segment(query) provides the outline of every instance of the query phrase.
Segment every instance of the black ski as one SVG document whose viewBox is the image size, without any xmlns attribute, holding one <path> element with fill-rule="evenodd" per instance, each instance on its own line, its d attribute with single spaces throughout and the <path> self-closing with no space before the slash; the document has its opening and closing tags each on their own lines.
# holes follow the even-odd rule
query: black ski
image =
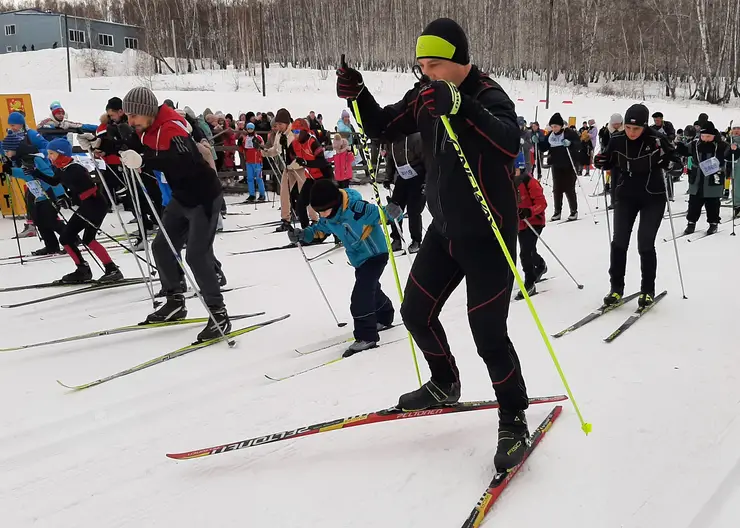
<svg viewBox="0 0 740 528">
<path fill-rule="evenodd" d="M 650 310 L 662 299 L 667 295 L 667 291 L 663 291 L 654 298 L 653 304 L 644 308 L 637 308 L 633 314 L 616 330 L 606 338 L 603 340 L 608 343 L 611 342 L 621 335 L 646 313 Z"/>
<path fill-rule="evenodd" d="M 708 237 L 713 235 L 717 233 L 718 232 L 712 233 L 705 232 L 694 238 L 690 238 L 689 237 L 688 242 L 694 242 Z"/>
<path fill-rule="evenodd" d="M 55 280 L 55 281 L 25 285 L 0 288 L 0 293 L 20 291 L 31 289 L 40 289 L 53 287 L 76 286 L 96 284 L 96 281 L 92 280 L 81 283 L 64 283 L 59 280 Z"/>
<path fill-rule="evenodd" d="M 238 233 L 245 232 L 260 228 L 267 227 L 276 226 L 280 225 L 282 221 L 272 221 L 250 226 L 240 226 L 236 229 L 231 229 L 219 231 L 215 234 L 219 235 L 221 234 Z"/>
<path fill-rule="evenodd" d="M 258 249 L 239 252 L 230 252 L 229 255 L 241 255 L 248 254 L 269 252 L 288 249 L 292 249 L 297 247 L 298 245 L 291 243 L 284 245 Z"/>
<path fill-rule="evenodd" d="M 306 259 L 309 261 L 313 261 L 323 257 L 339 249 L 343 248 L 343 244 L 339 243 L 341 244 L 336 244 L 331 248 L 327 249 L 323 251 L 317 255 Z"/>
<path fill-rule="evenodd" d="M 2 305 L 2 308 L 14 308 L 31 305 L 53 300 L 90 292 L 126 286 L 141 284 L 147 282 L 141 278 L 135 279 L 124 279 L 120 281 L 112 283 L 95 283 L 87 287 L 50 296 L 14 304 L 6 305 Z M 159 281 L 159 279 L 151 279 L 154 281 Z"/>
<path fill-rule="evenodd" d="M 678 235 L 674 238 L 663 238 L 663 242 L 668 242 L 682 238 L 689 235 L 687 233 L 683 233 L 679 235 Z"/>
<path fill-rule="evenodd" d="M 638 292 L 622 298 L 618 304 L 608 306 L 603 304 L 603 305 L 582 319 L 565 329 L 553 335 L 554 338 L 558 338 L 563 336 L 576 330 L 611 311 L 622 306 L 626 303 L 631 301 L 639 296 L 639 292 Z"/>
</svg>

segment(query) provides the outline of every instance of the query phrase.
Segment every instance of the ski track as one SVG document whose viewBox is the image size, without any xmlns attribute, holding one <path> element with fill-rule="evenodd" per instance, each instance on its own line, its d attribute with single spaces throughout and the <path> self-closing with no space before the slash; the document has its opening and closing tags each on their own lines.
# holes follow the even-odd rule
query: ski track
<svg viewBox="0 0 740 528">
<path fill-rule="evenodd" d="M 287 236 L 270 226 L 216 237 L 215 247 L 231 286 L 255 285 L 225 296 L 230 313 L 265 311 L 266 315 L 236 322 L 235 329 L 291 312 L 291 318 L 241 336 L 232 350 L 223 343 L 78 393 L 68 391 L 54 382 L 83 383 L 121 370 L 194 341 L 200 325 L 154 330 L 0 354 L 0 525 L 12 527 L 187 527 L 219 526 L 444 528 L 461 525 L 492 478 L 497 424 L 496 412 L 486 411 L 365 426 L 188 461 L 169 460 L 164 453 L 197 449 L 389 407 L 417 384 L 408 342 L 402 340 L 280 383 L 267 381 L 263 374 L 295 372 L 341 355 L 341 346 L 300 357 L 293 350 L 347 332 L 336 328 L 298 250 L 232 256 L 228 253 L 286 244 Z M 658 233 L 658 290 L 668 289 L 669 296 L 611 345 L 601 342 L 637 307 L 635 301 L 552 343 L 586 419 L 593 423 L 593 433 L 586 439 L 570 404 L 490 512 L 485 526 L 546 525 L 558 528 L 735 528 L 740 514 L 740 460 L 736 447 L 740 441 L 740 360 L 731 339 L 738 286 L 721 269 L 740 258 L 729 224 L 700 244 L 679 244 L 688 300 L 682 300 L 676 266 L 667 218 Z M 600 223 L 595 226 L 579 191 L 580 220 L 567 227 L 549 224 L 542 235 L 585 288 L 580 292 L 542 245 L 538 246 L 556 280 L 532 300 L 549 335 L 563 329 L 597 307 L 608 288 L 608 246 L 603 197 L 588 198 Z M 139 322 L 149 312 L 144 284 L 0 311 L 0 346 L 12 346 Z M 461 372 L 464 400 L 492 399 L 491 383 L 476 351 L 467 323 L 465 284 L 461 284 L 440 315 Z M 564 392 L 525 303 L 509 304 L 511 338 L 520 356 L 530 397 Z M 349 297 L 355 274 L 344 257 L 311 262 L 340 320 L 350 321 Z M 344 105 L 335 98 L 331 78 L 307 99 L 304 91 L 272 92 L 264 101 L 266 108 L 288 107 L 298 116 L 314 104 L 332 124 Z M 3 263 L 0 286 L 50 281 L 73 269 L 69 258 L 63 257 L 21 265 Z M 112 93 L 84 91 L 95 83 L 133 83 L 120 79 L 78 80 L 77 93 L 62 100 L 72 117 L 93 122 Z M 605 122 L 613 111 L 623 112 L 632 101 L 580 97 L 584 104 L 539 110 L 540 123 L 555 111 Z M 652 101 L 678 127 L 696 119 L 697 105 Z M 277 220 L 278 208 L 262 206 L 248 216 L 227 216 L 225 229 Z M 397 76 L 388 84 L 374 73 L 365 80 L 382 105 L 399 99 Z M 213 92 L 157 92 L 158 96 L 216 110 Z M 628 263 L 626 291 L 640 287 L 635 225 Z M 0 257 L 17 252 L 10 221 L 0 221 Z M 58 90 L 32 90 L 38 119 L 46 114 L 46 102 L 59 98 Z M 53 289 L 1 294 L 2 305 L 57 292 Z M 129 278 L 139 274 L 132 257 L 116 249 L 112 254 Z M 541 404 L 528 410 L 530 429 L 536 426 L 553 406 Z M 391 265 L 382 278 L 383 288 L 399 309 Z M 224 94 L 222 110 L 235 112 L 245 94 Z M 710 108 L 708 113 L 719 127 L 728 121 L 733 109 Z M 396 258 L 403 286 L 411 266 L 406 258 Z M 195 299 L 188 301 L 189 317 L 204 316 Z M 517 109 L 531 121 L 534 107 L 528 100 Z M 22 239 L 24 253 L 40 247 L 36 239 Z M 513 98 L 523 95 L 512 81 L 503 84 Z M 329 248 L 326 244 L 305 249 L 309 258 Z M 121 232 L 109 216 L 104 226 L 113 236 Z M 584 176 L 580 183 L 591 194 L 596 181 Z M 686 188 L 685 180 L 675 186 L 678 206 Z M 417 348 L 423 380 L 430 375 Z M 674 217 L 676 233 L 683 231 L 684 218 Z M 373 199 L 370 186 L 358 186 L 367 199 Z M 550 204 L 552 187 L 544 186 Z"/>
</svg>

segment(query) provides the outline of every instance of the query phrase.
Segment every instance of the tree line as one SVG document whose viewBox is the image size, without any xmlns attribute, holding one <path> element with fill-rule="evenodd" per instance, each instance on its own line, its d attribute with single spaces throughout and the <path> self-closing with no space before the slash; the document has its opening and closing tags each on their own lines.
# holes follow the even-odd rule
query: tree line
<svg viewBox="0 0 740 528">
<path fill-rule="evenodd" d="M 594 82 L 625 80 L 662 82 L 667 96 L 675 96 L 677 86 L 688 86 L 690 97 L 720 104 L 740 95 L 738 84 L 738 49 L 740 45 L 740 0 L 543 0 L 344 0 L 337 2 L 318 0 L 81 0 L 71 3 L 54 0 L 35 0 L 36 7 L 70 14 L 143 26 L 147 36 L 143 47 L 160 62 L 163 71 L 173 71 L 173 27 L 177 53 L 189 71 L 232 64 L 241 70 L 260 63 L 263 47 L 265 62 L 327 70 L 334 68 L 342 52 L 360 68 L 379 70 L 406 70 L 413 65 L 416 39 L 428 21 L 446 15 L 458 21 L 468 32 L 473 60 L 484 70 L 496 75 L 520 79 L 546 78 L 548 46 L 552 45 L 551 76 L 582 87 Z M 552 39 L 548 41 L 551 7 L 552 11 Z"/>
</svg>

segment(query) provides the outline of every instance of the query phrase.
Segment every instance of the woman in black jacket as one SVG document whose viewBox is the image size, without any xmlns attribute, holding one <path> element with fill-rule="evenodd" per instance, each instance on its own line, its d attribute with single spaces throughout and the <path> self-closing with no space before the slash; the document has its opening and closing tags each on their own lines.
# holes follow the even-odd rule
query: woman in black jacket
<svg viewBox="0 0 740 528">
<path fill-rule="evenodd" d="M 610 256 L 610 270 L 611 291 L 604 299 L 605 306 L 621 304 L 624 293 L 627 252 L 634 224 L 639 212 L 640 218 L 637 239 L 641 265 L 642 277 L 638 305 L 643 308 L 654 303 L 657 262 L 655 239 L 663 218 L 667 201 L 663 170 L 677 156 L 672 145 L 665 136 L 648 127 L 649 111 L 644 105 L 636 104 L 628 109 L 625 115 L 625 131 L 611 136 L 607 148 L 595 157 L 595 166 L 601 170 L 618 169 L 612 182 L 616 198 L 614 210 L 614 230 Z"/>
<path fill-rule="evenodd" d="M 578 207 L 576 191 L 577 176 L 575 171 L 574 162 L 580 149 L 580 139 L 576 130 L 565 128 L 563 119 L 559 113 L 555 113 L 550 120 L 549 124 L 552 130 L 550 134 L 540 143 L 540 151 L 549 151 L 550 166 L 552 171 L 553 180 L 554 212 L 551 221 L 560 221 L 563 202 L 564 193 L 568 200 L 570 210 L 569 221 L 578 220 Z"/>
</svg>

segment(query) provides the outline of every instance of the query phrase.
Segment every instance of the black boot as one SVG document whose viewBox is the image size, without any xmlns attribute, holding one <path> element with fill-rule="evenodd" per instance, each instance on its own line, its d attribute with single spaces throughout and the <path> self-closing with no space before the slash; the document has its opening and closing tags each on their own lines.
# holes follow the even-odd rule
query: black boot
<svg viewBox="0 0 740 528">
<path fill-rule="evenodd" d="M 530 297 L 536 295 L 537 292 L 536 287 L 534 283 L 527 285 L 525 282 L 525 288 L 527 292 L 527 293 Z M 520 290 L 515 297 L 515 300 L 522 300 L 524 299 L 524 295 L 522 291 Z"/>
<path fill-rule="evenodd" d="M 84 261 L 77 265 L 77 269 L 73 272 L 65 275 L 61 278 L 60 282 L 66 284 L 79 284 L 88 282 L 92 280 L 92 273 L 88 264 L 88 263 Z"/>
<path fill-rule="evenodd" d="M 655 296 L 654 292 L 642 292 L 638 298 L 638 308 L 643 309 L 650 306 L 654 303 L 654 296 Z"/>
<path fill-rule="evenodd" d="M 514 468 L 522 462 L 525 452 L 529 444 L 529 434 L 525 415 L 524 411 L 507 411 L 499 408 L 499 425 L 497 451 L 494 458 L 494 464 L 498 472 L 505 473 Z"/>
<path fill-rule="evenodd" d="M 64 254 L 65 252 L 57 247 L 56 249 L 50 249 L 45 247 L 38 250 L 32 251 L 31 254 L 33 256 L 42 256 L 51 255 Z"/>
<path fill-rule="evenodd" d="M 123 280 L 124 276 L 116 264 L 112 262 L 105 265 L 105 274 L 98 279 L 98 283 L 110 283 L 117 282 Z"/>
<path fill-rule="evenodd" d="M 546 263 L 543 260 L 540 267 L 536 267 L 535 270 L 535 281 L 533 282 L 537 283 L 541 281 L 548 270 Z"/>
<path fill-rule="evenodd" d="M 710 235 L 717 233 L 718 229 L 718 224 L 716 223 L 710 223 L 709 227 L 707 231 L 707 234 Z"/>
<path fill-rule="evenodd" d="M 399 239 L 393 239 L 391 245 L 391 249 L 394 253 L 400 251 L 404 250 L 403 249 L 402 241 Z"/>
<path fill-rule="evenodd" d="M 156 311 L 148 315 L 146 319 L 146 323 L 153 323 L 171 321 L 175 321 L 185 319 L 187 315 L 187 311 L 183 293 L 168 294 L 166 303 Z"/>
<path fill-rule="evenodd" d="M 285 232 L 290 230 L 292 225 L 288 222 L 284 220 L 282 220 L 280 225 L 275 229 L 275 232 Z"/>
<path fill-rule="evenodd" d="M 694 233 L 695 232 L 696 224 L 695 222 L 689 222 L 683 233 L 685 235 L 689 235 Z"/>
<path fill-rule="evenodd" d="M 405 411 L 417 411 L 439 406 L 457 403 L 460 398 L 460 383 L 440 383 L 430 380 L 417 390 L 401 395 L 397 407 Z"/>
<path fill-rule="evenodd" d="M 210 308 L 215 322 L 210 318 L 205 328 L 198 334 L 197 341 L 201 342 L 219 338 L 224 334 L 228 334 L 231 330 L 232 326 L 225 307 L 215 308 Z"/>
<path fill-rule="evenodd" d="M 414 254 L 418 252 L 420 248 L 420 243 L 417 241 L 412 241 L 408 248 L 408 252 L 411 254 Z"/>
<path fill-rule="evenodd" d="M 603 301 L 604 305 L 609 306 L 616 305 L 620 303 L 623 296 L 623 291 L 619 290 L 612 289 L 608 295 L 604 297 Z"/>
</svg>

